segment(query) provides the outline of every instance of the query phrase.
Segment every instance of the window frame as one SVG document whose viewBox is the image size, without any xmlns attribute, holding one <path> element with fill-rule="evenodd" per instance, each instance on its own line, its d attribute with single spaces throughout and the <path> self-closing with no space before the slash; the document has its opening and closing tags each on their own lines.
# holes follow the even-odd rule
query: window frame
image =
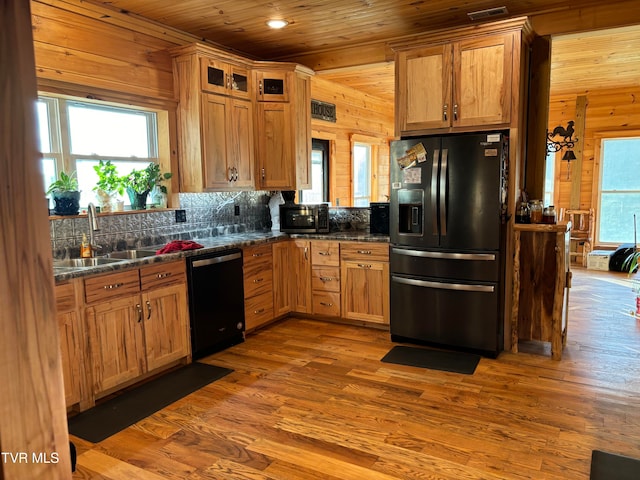
<svg viewBox="0 0 640 480">
<path fill-rule="evenodd" d="M 41 152 L 42 161 L 47 158 L 54 158 L 55 174 L 57 179 L 60 171 L 71 172 L 77 172 L 77 162 L 106 160 L 131 162 L 140 165 L 140 169 L 144 168 L 151 162 L 163 165 L 163 156 L 161 152 L 169 150 L 168 141 L 166 146 L 161 145 L 160 131 L 168 121 L 168 111 L 134 104 L 134 102 L 124 104 L 117 102 L 92 100 L 70 95 L 62 95 L 50 92 L 38 91 L 37 102 L 44 102 L 47 106 L 47 115 L 51 145 L 50 146 L 51 152 Z M 129 111 L 145 115 L 147 119 L 147 144 L 149 148 L 150 157 L 139 157 L 131 156 L 127 157 L 100 155 L 95 154 L 87 155 L 71 153 L 71 143 L 69 126 L 68 105 L 89 105 L 100 110 L 125 112 Z M 130 205 L 125 194 L 125 204 Z M 81 208 L 87 206 L 81 203 Z M 121 175 L 128 172 L 120 172 Z"/>
<path fill-rule="evenodd" d="M 604 142 L 608 140 L 621 140 L 640 139 L 640 130 L 628 130 L 626 131 L 621 131 L 599 132 L 594 135 L 596 141 L 595 144 L 594 158 L 596 159 L 594 172 L 593 185 L 593 193 L 592 204 L 596 206 L 594 224 L 594 238 L 596 246 L 617 247 L 621 242 L 608 242 L 602 241 L 600 233 L 601 229 L 602 209 L 602 178 L 604 171 Z M 624 192 L 633 192 L 640 193 L 640 189 L 636 190 L 624 190 Z M 631 243 L 631 239 L 629 242 L 622 243 Z"/>
</svg>

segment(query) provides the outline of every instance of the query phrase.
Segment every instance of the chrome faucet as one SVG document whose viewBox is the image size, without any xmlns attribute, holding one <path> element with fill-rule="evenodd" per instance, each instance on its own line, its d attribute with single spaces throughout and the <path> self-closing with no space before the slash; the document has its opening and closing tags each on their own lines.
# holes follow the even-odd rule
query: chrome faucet
<svg viewBox="0 0 640 480">
<path fill-rule="evenodd" d="M 95 204 L 89 202 L 87 212 L 89 224 L 89 238 L 90 236 L 89 244 L 91 252 L 91 256 L 94 257 L 95 255 L 95 251 L 101 248 L 101 246 L 95 244 L 95 236 L 94 232 L 100 230 Z"/>
</svg>

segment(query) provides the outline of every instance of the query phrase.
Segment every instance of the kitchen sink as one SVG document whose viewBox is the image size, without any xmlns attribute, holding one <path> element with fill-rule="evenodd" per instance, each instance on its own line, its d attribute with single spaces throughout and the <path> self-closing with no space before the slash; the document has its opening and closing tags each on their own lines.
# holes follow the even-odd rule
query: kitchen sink
<svg viewBox="0 0 640 480">
<path fill-rule="evenodd" d="M 109 253 L 104 256 L 110 259 L 131 259 L 142 258 L 156 255 L 156 250 L 132 249 L 130 250 L 116 251 Z"/>
<path fill-rule="evenodd" d="M 60 260 L 54 260 L 53 264 L 54 268 L 58 268 L 62 267 L 66 268 L 89 267 L 104 265 L 120 262 L 123 260 L 119 259 L 99 257 L 94 258 L 80 258 Z"/>
</svg>

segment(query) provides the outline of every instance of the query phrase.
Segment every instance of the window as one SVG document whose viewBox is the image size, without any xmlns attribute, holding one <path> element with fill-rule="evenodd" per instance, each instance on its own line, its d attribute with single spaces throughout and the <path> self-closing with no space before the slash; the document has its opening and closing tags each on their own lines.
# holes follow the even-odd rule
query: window
<svg viewBox="0 0 640 480">
<path fill-rule="evenodd" d="M 320 203 L 329 201 L 329 140 L 314 139 L 312 141 L 311 166 L 311 184 L 312 188 L 309 190 L 300 190 L 299 195 L 300 203 Z"/>
<path fill-rule="evenodd" d="M 611 138 L 602 140 L 601 153 L 601 170 L 600 174 L 598 219 L 596 243 L 617 245 L 623 243 L 633 243 L 635 234 L 633 217 L 634 213 L 640 222 L 640 180 L 637 174 L 640 169 L 640 137 L 634 138 Z"/>
<path fill-rule="evenodd" d="M 547 154 L 545 168 L 544 192 L 543 203 L 545 205 L 554 205 L 554 186 L 555 170 L 556 152 L 548 152 Z"/>
<path fill-rule="evenodd" d="M 353 207 L 365 207 L 369 206 L 371 191 L 371 146 L 365 143 L 355 142 L 353 145 L 353 169 L 352 173 L 353 185 Z"/>
<path fill-rule="evenodd" d="M 157 116 L 155 112 L 132 108 L 111 106 L 51 96 L 40 96 L 37 103 L 37 117 L 42 157 L 42 168 L 45 191 L 61 170 L 69 173 L 76 171 L 81 195 L 80 204 L 84 206 L 96 200 L 93 188 L 99 179 L 93 168 L 101 160 L 110 160 L 118 169 L 119 175 L 125 175 L 134 169 L 142 169 L 152 162 L 158 162 Z M 128 203 L 126 195 L 120 199 Z"/>
</svg>

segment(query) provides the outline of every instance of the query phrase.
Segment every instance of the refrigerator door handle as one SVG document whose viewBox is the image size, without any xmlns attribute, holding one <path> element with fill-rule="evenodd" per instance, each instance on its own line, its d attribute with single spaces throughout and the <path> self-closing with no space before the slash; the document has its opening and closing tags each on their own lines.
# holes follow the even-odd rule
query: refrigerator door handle
<svg viewBox="0 0 640 480">
<path fill-rule="evenodd" d="M 431 200 L 430 204 L 431 208 L 432 226 L 432 231 L 433 235 L 438 235 L 438 219 L 437 215 L 438 199 L 438 163 L 440 152 L 438 149 L 434 149 L 432 164 L 431 183 L 431 187 L 430 194 Z"/>
<path fill-rule="evenodd" d="M 448 283 L 415 279 L 392 276 L 390 281 L 397 283 L 421 287 L 428 288 L 463 291 L 468 291 L 492 293 L 495 291 L 495 287 L 491 285 L 482 285 L 464 284 Z"/>
<path fill-rule="evenodd" d="M 437 259 L 456 260 L 468 260 L 491 261 L 496 261 L 496 254 L 478 254 L 458 253 L 438 252 L 417 250 L 413 250 L 398 248 L 392 248 L 391 252 L 395 254 Z"/>
<path fill-rule="evenodd" d="M 439 195 L 440 231 L 441 236 L 447 236 L 447 215 L 446 206 L 448 159 L 448 149 L 442 149 L 442 157 L 440 170 L 439 189 Z"/>
</svg>

